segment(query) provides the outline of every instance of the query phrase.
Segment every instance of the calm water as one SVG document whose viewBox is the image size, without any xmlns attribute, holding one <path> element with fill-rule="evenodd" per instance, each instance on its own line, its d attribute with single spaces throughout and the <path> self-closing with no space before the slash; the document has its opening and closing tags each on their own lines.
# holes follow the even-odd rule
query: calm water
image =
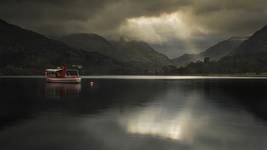
<svg viewBox="0 0 267 150">
<path fill-rule="evenodd" d="M 0 78 L 0 89 L 1 93 L 0 104 L 0 150 L 7 150 L 122 150 L 179 150 L 263 150 L 267 148 L 267 80 L 247 79 L 192 79 L 181 80 L 177 79 L 171 80 L 150 80 L 142 79 L 138 80 L 98 79 L 84 79 L 82 84 L 47 84 L 43 78 Z M 92 80 L 96 84 L 92 86 L 89 84 Z"/>
</svg>

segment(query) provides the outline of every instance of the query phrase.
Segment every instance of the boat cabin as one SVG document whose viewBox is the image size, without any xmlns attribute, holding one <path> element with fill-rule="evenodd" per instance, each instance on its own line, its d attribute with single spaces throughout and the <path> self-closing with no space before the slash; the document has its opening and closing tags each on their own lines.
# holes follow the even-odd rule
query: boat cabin
<svg viewBox="0 0 267 150">
<path fill-rule="evenodd" d="M 68 81 L 74 82 L 79 81 L 80 83 L 79 71 L 78 69 L 67 69 L 67 67 L 63 66 L 65 67 L 59 67 L 55 69 L 46 69 L 45 71 L 45 75 L 47 79 L 47 81 L 52 82 L 70 82 Z"/>
<path fill-rule="evenodd" d="M 72 77 L 79 77 L 79 71 L 75 69 L 70 69 L 59 68 L 55 69 L 46 69 L 45 74 L 47 77 L 56 78 Z"/>
</svg>

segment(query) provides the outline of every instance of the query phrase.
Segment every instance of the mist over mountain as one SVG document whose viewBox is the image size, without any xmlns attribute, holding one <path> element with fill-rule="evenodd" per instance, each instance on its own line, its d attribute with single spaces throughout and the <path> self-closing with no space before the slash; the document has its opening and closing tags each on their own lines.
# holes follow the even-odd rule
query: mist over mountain
<svg viewBox="0 0 267 150">
<path fill-rule="evenodd" d="M 228 39 L 220 42 L 211 47 L 204 51 L 198 54 L 185 54 L 177 58 L 173 59 L 173 62 L 179 67 L 185 66 L 192 62 L 201 61 L 206 57 L 208 57 L 213 61 L 217 61 L 221 58 L 230 54 L 238 47 L 239 47 L 241 43 L 247 39 L 246 37 L 232 37 Z"/>
<path fill-rule="evenodd" d="M 88 34 L 82 33 L 84 34 L 73 34 L 65 36 L 59 39 L 66 44 L 77 49 L 80 49 L 91 52 L 97 52 L 121 62 L 139 70 L 141 69 L 150 71 L 160 69 L 164 66 L 173 64 L 165 55 L 164 55 L 154 50 L 151 46 L 144 42 L 136 41 L 127 41 L 122 39 L 119 41 L 109 41 L 102 37 L 98 35 L 94 34 Z"/>
</svg>

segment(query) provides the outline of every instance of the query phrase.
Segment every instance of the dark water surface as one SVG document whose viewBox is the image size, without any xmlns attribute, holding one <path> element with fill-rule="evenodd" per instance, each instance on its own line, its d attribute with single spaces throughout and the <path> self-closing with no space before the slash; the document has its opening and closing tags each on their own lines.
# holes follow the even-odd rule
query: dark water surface
<svg viewBox="0 0 267 150">
<path fill-rule="evenodd" d="M 0 78 L 0 89 L 1 93 L 0 104 L 0 150 L 175 150 L 179 149 L 184 150 L 261 150 L 267 149 L 267 80 L 250 79 L 246 80 L 227 79 L 165 80 L 119 80 L 97 79 L 84 79 L 81 84 L 47 84 L 44 79 L 34 78 Z M 89 84 L 92 80 L 95 84 L 93 86 Z"/>
</svg>

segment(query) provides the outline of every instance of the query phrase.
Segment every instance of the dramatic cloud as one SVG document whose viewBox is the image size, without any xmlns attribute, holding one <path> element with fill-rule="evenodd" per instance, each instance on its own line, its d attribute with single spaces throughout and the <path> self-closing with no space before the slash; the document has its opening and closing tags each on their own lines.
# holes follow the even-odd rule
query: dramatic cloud
<svg viewBox="0 0 267 150">
<path fill-rule="evenodd" d="M 171 56 L 175 56 L 180 55 L 185 52 L 197 52 L 206 48 L 215 42 L 215 40 L 222 40 L 231 36 L 245 36 L 250 34 L 267 23 L 267 9 L 265 8 L 267 1 L 263 0 L 193 0 L 100 0 L 9 0 L 1 0 L 0 5 L 0 17 L 10 22 L 39 32 L 51 35 L 59 34 L 65 34 L 77 32 L 92 32 L 111 37 L 116 37 L 123 36 L 132 39 L 139 40 L 143 40 L 150 43 L 159 49 L 167 48 L 161 51 Z"/>
</svg>

